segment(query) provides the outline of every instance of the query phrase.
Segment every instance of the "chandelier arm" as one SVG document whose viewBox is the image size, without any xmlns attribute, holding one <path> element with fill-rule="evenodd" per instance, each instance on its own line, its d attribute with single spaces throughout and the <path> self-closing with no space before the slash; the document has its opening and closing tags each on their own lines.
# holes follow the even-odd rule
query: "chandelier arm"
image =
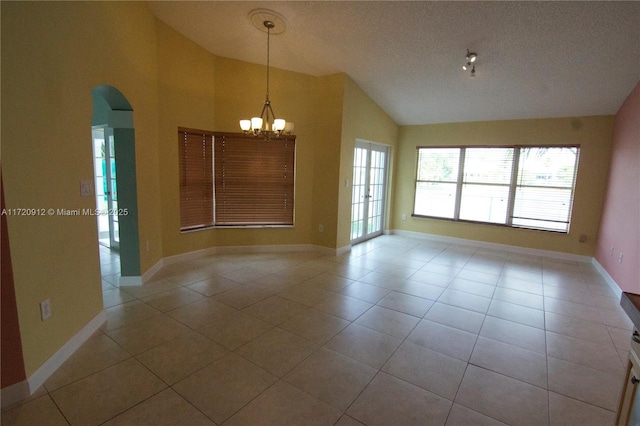
<svg viewBox="0 0 640 426">
<path fill-rule="evenodd" d="M 272 119 L 275 120 L 276 118 L 276 117 L 275 113 L 274 113 L 270 103 L 270 101 L 267 105 L 268 110 L 267 117 L 269 113 L 270 112 Z"/>
<path fill-rule="evenodd" d="M 270 103 L 269 101 L 265 101 L 260 115 L 261 116 L 259 117 L 264 119 L 265 112 L 267 112 L 267 117 L 268 119 L 268 114 L 267 109 L 270 108 Z"/>
</svg>

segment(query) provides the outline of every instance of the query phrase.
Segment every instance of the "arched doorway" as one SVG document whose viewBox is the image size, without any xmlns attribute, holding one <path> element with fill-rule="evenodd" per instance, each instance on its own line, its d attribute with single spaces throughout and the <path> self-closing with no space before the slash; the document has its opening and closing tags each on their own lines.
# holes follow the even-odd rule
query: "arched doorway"
<svg viewBox="0 0 640 426">
<path fill-rule="evenodd" d="M 109 230 L 108 245 L 112 248 L 120 251 L 120 285 L 142 285 L 140 263 L 135 148 L 135 137 L 133 123 L 133 109 L 123 94 L 113 86 L 101 85 L 92 89 L 93 105 L 92 127 L 94 139 L 102 135 L 105 146 L 105 161 L 104 174 L 97 180 L 96 193 L 105 198 L 107 209 L 106 214 L 98 217 L 104 228 L 105 218 Z M 101 171 L 102 167 L 95 167 L 97 175 Z M 96 207 L 103 210 L 105 204 Z"/>
</svg>

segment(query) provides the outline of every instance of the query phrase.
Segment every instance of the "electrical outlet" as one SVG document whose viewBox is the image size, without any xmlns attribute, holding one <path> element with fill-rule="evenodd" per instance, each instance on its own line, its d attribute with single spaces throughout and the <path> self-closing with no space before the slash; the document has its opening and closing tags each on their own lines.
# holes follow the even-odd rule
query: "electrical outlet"
<svg viewBox="0 0 640 426">
<path fill-rule="evenodd" d="M 80 183 L 81 196 L 85 197 L 94 195 L 94 192 L 93 181 L 89 180 L 81 180 Z"/>
<path fill-rule="evenodd" d="M 623 258 L 623 254 L 621 253 L 620 252 L 618 259 L 619 263 L 622 263 Z"/>
<path fill-rule="evenodd" d="M 321 223 L 319 226 L 319 232 L 323 232 L 324 231 L 324 227 Z"/>
<path fill-rule="evenodd" d="M 50 301 L 51 300 L 47 299 L 39 303 L 41 304 L 40 305 L 41 317 L 42 321 L 43 321 L 47 320 L 51 315 L 51 308 Z"/>
<path fill-rule="evenodd" d="M 404 221 L 408 220 L 407 219 L 407 215 L 403 213 L 401 216 L 401 219 Z"/>
<path fill-rule="evenodd" d="M 587 239 L 587 235 L 585 234 L 581 234 L 579 237 L 579 242 L 581 243 L 585 243 Z"/>
</svg>

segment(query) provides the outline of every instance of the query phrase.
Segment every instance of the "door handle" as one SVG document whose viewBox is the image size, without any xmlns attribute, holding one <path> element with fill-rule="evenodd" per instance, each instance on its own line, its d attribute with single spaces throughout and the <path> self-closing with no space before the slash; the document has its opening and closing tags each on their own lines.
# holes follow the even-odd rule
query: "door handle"
<svg viewBox="0 0 640 426">
<path fill-rule="evenodd" d="M 640 333 L 639 335 L 638 331 L 634 331 L 632 335 L 632 340 L 637 343 L 640 343 Z"/>
<path fill-rule="evenodd" d="M 631 382 L 633 385 L 637 384 L 640 380 L 638 379 L 634 376 L 631 377 Z"/>
</svg>

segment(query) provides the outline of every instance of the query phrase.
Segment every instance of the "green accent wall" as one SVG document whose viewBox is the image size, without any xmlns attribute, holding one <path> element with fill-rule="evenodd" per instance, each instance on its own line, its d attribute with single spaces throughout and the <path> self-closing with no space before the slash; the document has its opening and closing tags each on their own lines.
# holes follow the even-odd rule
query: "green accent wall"
<svg viewBox="0 0 640 426">
<path fill-rule="evenodd" d="M 140 261 L 140 245 L 138 229 L 137 181 L 136 172 L 135 139 L 134 129 L 128 128 L 113 128 L 116 166 L 118 210 L 127 211 L 127 214 L 118 216 L 119 226 L 121 277 L 133 276 L 141 276 Z"/>
</svg>

